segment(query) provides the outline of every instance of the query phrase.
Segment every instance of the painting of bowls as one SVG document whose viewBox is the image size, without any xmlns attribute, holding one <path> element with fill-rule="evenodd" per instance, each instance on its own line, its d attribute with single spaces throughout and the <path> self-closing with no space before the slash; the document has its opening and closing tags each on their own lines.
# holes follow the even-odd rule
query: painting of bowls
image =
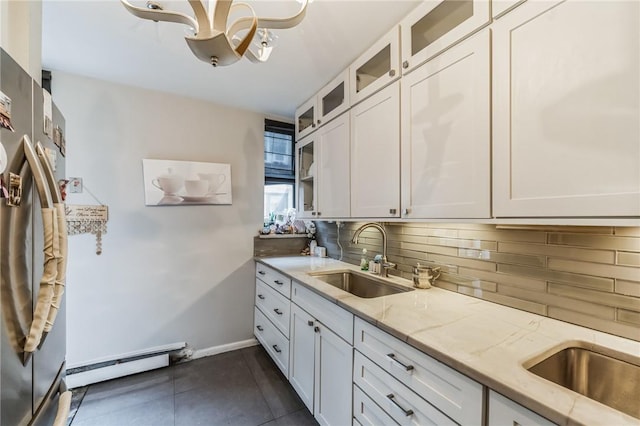
<svg viewBox="0 0 640 426">
<path fill-rule="evenodd" d="M 143 159 L 143 172 L 145 196 L 145 204 L 149 206 L 192 205 L 215 205 L 232 203 L 231 170 L 230 164 L 166 160 Z"/>
</svg>

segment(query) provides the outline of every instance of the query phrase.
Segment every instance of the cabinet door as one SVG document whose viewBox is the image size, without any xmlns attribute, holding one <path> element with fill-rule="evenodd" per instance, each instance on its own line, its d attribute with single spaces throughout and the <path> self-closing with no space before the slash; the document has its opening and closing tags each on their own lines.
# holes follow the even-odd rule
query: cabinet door
<svg viewBox="0 0 640 426">
<path fill-rule="evenodd" d="M 324 325 L 319 323 L 316 329 L 315 352 L 315 381 L 314 416 L 320 425 L 332 425 L 337 426 L 351 424 L 352 418 L 353 348 Z"/>
<path fill-rule="evenodd" d="M 401 37 L 403 74 L 408 73 L 442 51 L 466 37 L 484 25 L 488 24 L 490 19 L 490 7 L 489 0 L 440 0 L 423 2 L 401 22 Z"/>
<path fill-rule="evenodd" d="M 374 217 L 378 218 L 399 217 L 400 167 L 400 121 L 399 82 L 395 82 L 351 109 L 351 217 Z"/>
<path fill-rule="evenodd" d="M 640 3 L 636 1 L 614 1 L 600 2 L 568 1 L 525 2 L 495 22 L 493 28 L 493 176 L 494 217 L 628 216 L 640 216 L 640 16 Z"/>
<path fill-rule="evenodd" d="M 296 137 L 296 141 L 311 133 L 317 128 L 316 119 L 317 121 L 317 98 L 315 95 L 298 108 L 297 108 L 295 117 L 296 117 L 295 123 Z"/>
<path fill-rule="evenodd" d="M 490 31 L 486 29 L 431 60 L 402 79 L 402 198 L 403 218 L 488 218 L 490 213 Z"/>
<path fill-rule="evenodd" d="M 523 426 L 551 426 L 555 424 L 522 406 L 491 390 L 489 396 L 488 421 L 488 426 L 518 425 Z"/>
<path fill-rule="evenodd" d="M 395 26 L 392 30 L 380 39 L 355 61 L 349 68 L 350 82 L 350 96 L 351 104 L 354 105 L 388 85 L 400 77 L 400 41 L 399 26 Z"/>
<path fill-rule="evenodd" d="M 349 171 L 350 145 L 350 114 L 347 112 L 323 127 L 318 131 L 319 149 L 317 185 L 318 204 L 317 217 L 350 217 L 350 175 Z"/>
<path fill-rule="evenodd" d="M 333 118 L 337 117 L 349 108 L 350 104 L 349 99 L 349 77 L 348 70 L 345 70 L 318 92 L 317 99 L 318 112 L 317 115 L 317 125 L 321 126 L 330 122 Z"/>
<path fill-rule="evenodd" d="M 297 209 L 299 218 L 308 218 L 315 217 L 317 197 L 316 188 L 316 175 L 317 168 L 315 155 L 316 149 L 315 139 L 316 135 L 311 135 L 297 142 L 296 157 L 297 170 L 296 168 Z"/>
<path fill-rule="evenodd" d="M 314 376 L 315 338 L 314 327 L 317 327 L 315 319 L 295 304 L 291 304 L 290 347 L 289 381 L 311 413 L 313 413 L 314 409 Z"/>
</svg>

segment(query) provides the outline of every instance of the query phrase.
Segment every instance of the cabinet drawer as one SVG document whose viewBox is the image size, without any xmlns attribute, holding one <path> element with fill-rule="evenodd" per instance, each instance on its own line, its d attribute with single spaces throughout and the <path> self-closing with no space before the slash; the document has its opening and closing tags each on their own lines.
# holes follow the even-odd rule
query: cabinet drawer
<svg viewBox="0 0 640 426">
<path fill-rule="evenodd" d="M 353 320 L 354 316 L 349 312 L 296 282 L 294 282 L 292 288 L 292 301 L 302 308 L 318 320 L 351 345 L 353 344 Z"/>
<path fill-rule="evenodd" d="M 365 426 L 377 426 L 396 425 L 396 422 L 387 414 L 357 386 L 353 385 L 353 408 L 354 424 Z"/>
<path fill-rule="evenodd" d="M 489 391 L 488 426 L 511 425 L 534 426 L 551 426 L 555 424 L 537 414 L 494 391 Z"/>
<path fill-rule="evenodd" d="M 354 382 L 376 403 L 399 424 L 418 425 L 456 425 L 456 423 L 404 385 L 360 353 L 355 350 L 354 365 Z M 479 417 L 474 424 L 482 424 Z"/>
<path fill-rule="evenodd" d="M 290 316 L 290 301 L 282 295 L 258 279 L 256 281 L 256 289 L 255 304 L 273 323 L 287 338 L 289 336 Z"/>
<path fill-rule="evenodd" d="M 289 341 L 267 318 L 258 308 L 254 308 L 254 334 L 273 359 L 276 364 L 288 379 L 289 355 Z"/>
<path fill-rule="evenodd" d="M 370 324 L 360 319 L 356 319 L 354 327 L 354 346 L 361 352 L 387 372 L 413 390 L 460 424 L 480 424 L 482 417 L 482 385 Z"/>
<path fill-rule="evenodd" d="M 260 263 L 256 263 L 256 277 L 258 278 L 285 296 L 285 297 L 290 298 L 291 286 L 291 279 L 284 275 L 278 272 L 271 268 Z"/>
</svg>

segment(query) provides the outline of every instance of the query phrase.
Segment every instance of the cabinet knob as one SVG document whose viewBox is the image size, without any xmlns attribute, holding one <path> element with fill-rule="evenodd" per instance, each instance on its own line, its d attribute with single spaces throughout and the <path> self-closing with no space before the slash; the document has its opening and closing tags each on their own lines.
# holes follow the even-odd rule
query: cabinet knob
<svg viewBox="0 0 640 426">
<path fill-rule="evenodd" d="M 315 211 L 311 213 L 313 215 L 311 216 L 316 216 L 317 213 Z"/>
<path fill-rule="evenodd" d="M 317 216 L 320 216 L 321 214 L 321 212 L 317 212 Z"/>
<path fill-rule="evenodd" d="M 403 61 L 402 66 L 405 70 L 406 69 L 409 67 L 409 62 L 405 60 L 406 61 Z"/>
<path fill-rule="evenodd" d="M 393 69 L 392 68 L 389 72 L 389 76 L 392 77 L 394 77 L 396 75 L 396 71 Z"/>
<path fill-rule="evenodd" d="M 314 322 L 310 320 L 308 322 L 308 326 L 313 326 L 314 324 Z"/>
<path fill-rule="evenodd" d="M 393 215 L 395 215 L 397 211 L 398 210 L 394 208 L 390 208 L 392 209 L 389 209 L 389 213 Z"/>
<path fill-rule="evenodd" d="M 317 124 L 313 123 L 311 124 L 312 128 L 315 128 L 317 126 L 315 125 Z"/>
<path fill-rule="evenodd" d="M 320 125 L 321 124 L 321 120 L 317 120 L 317 124 Z"/>
<path fill-rule="evenodd" d="M 317 326 L 314 327 L 314 332 L 318 333 L 320 332 L 320 328 Z"/>
<path fill-rule="evenodd" d="M 402 215 L 408 215 L 410 213 L 410 209 L 406 208 L 404 208 L 402 213 L 404 214 Z"/>
</svg>

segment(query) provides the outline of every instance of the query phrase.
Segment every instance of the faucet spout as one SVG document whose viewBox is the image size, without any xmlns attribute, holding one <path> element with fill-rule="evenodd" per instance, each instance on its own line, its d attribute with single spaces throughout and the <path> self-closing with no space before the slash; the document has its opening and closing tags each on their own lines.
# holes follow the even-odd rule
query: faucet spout
<svg viewBox="0 0 640 426">
<path fill-rule="evenodd" d="M 359 227 L 356 231 L 355 231 L 351 241 L 355 244 L 358 244 L 359 237 L 362 232 L 366 229 L 371 228 L 377 229 L 382 235 L 383 254 L 382 264 L 380 270 L 380 275 L 384 277 L 388 277 L 388 269 L 391 267 L 395 267 L 395 264 L 389 263 L 387 260 L 387 234 L 384 228 L 380 224 L 374 223 L 367 223 Z"/>
</svg>

